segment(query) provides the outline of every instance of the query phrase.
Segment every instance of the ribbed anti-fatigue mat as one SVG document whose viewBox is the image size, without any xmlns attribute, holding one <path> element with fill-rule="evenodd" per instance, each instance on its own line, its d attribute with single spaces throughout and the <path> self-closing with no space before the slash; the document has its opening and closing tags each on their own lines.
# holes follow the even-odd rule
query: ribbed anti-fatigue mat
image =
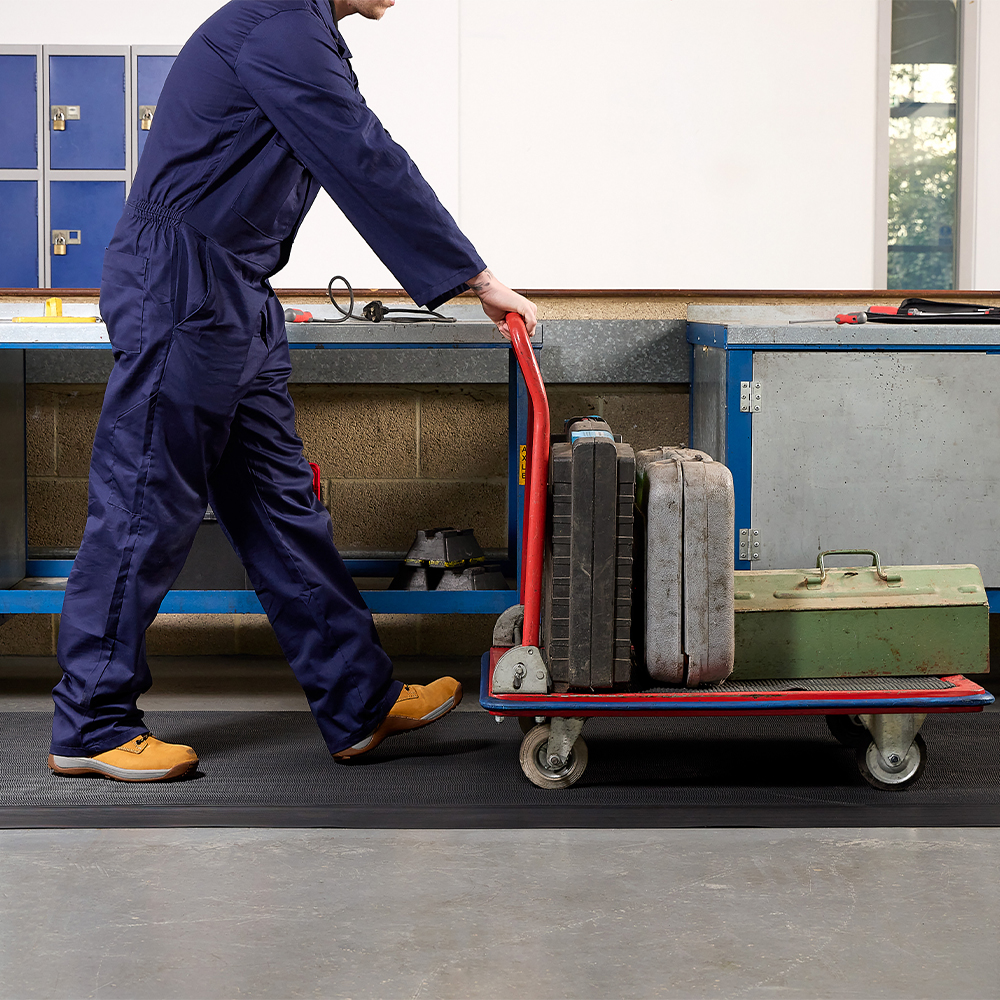
<svg viewBox="0 0 1000 1000">
<path fill-rule="evenodd" d="M 915 826 L 1000 826 L 1000 713 L 929 717 L 922 731 L 930 749 L 925 774 L 910 790 L 877 792 L 862 781 L 852 752 L 830 737 L 822 717 L 593 719 L 585 727 L 590 763 L 580 782 L 570 790 L 538 790 L 524 778 L 517 759 L 521 734 L 513 718 L 498 726 L 486 713 L 454 713 L 433 726 L 388 740 L 368 757 L 346 765 L 331 761 L 310 715 L 297 712 L 149 712 L 146 721 L 159 737 L 196 746 L 202 760 L 194 777 L 163 784 L 127 784 L 100 778 L 67 778 L 52 775 L 45 764 L 51 717 L 43 713 L 0 713 L 0 828 L 221 826 L 435 828 L 460 827 Z"/>
</svg>

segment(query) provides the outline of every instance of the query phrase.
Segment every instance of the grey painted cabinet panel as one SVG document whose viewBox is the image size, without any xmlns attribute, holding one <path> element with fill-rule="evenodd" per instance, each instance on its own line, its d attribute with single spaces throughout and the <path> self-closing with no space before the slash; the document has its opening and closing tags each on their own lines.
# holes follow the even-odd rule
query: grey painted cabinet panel
<svg viewBox="0 0 1000 1000">
<path fill-rule="evenodd" d="M 812 566 L 819 551 L 831 548 L 875 548 L 888 564 L 935 564 L 974 563 L 980 566 L 987 586 L 1000 586 L 1000 378 L 1000 355 L 962 352 L 807 352 L 754 352 L 753 375 L 763 386 L 764 406 L 752 418 L 752 526 L 761 533 L 761 557 L 755 569 Z"/>
<path fill-rule="evenodd" d="M 832 323 L 796 326 L 777 316 L 766 322 L 705 321 L 698 312 L 686 331 L 693 358 L 691 443 L 724 462 L 733 471 L 736 501 L 735 565 L 739 570 L 813 567 L 821 550 L 851 548 L 876 549 L 886 564 L 977 564 L 1000 612 L 1000 351 L 1000 325 L 878 325 L 839 327 Z"/>
</svg>

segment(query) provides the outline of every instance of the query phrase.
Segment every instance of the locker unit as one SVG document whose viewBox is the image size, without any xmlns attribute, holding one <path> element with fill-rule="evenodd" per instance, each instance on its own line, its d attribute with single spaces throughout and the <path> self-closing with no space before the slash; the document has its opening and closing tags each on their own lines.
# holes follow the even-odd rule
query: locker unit
<svg viewBox="0 0 1000 1000">
<path fill-rule="evenodd" d="M 56 46 L 44 48 L 45 86 L 45 195 L 44 212 L 46 240 L 43 279 L 46 286 L 56 288 L 93 288 L 99 285 L 104 251 L 122 211 L 132 175 L 132 150 L 128 140 L 129 94 L 131 69 L 130 50 L 126 47 L 75 47 Z"/>
<path fill-rule="evenodd" d="M 165 79 L 178 49 L 159 47 L 42 47 L 0 46 L 0 172 L 0 287 L 98 287 L 104 250 L 120 215 L 148 132 L 143 126 L 144 115 L 149 125 Z"/>
<path fill-rule="evenodd" d="M 127 55 L 57 54 L 47 50 L 49 122 L 49 166 L 52 171 L 73 170 L 126 171 L 126 77 Z"/>
<path fill-rule="evenodd" d="M 132 134 L 135 145 L 133 156 L 136 164 L 141 155 L 155 116 L 155 108 L 164 83 L 176 57 L 177 50 L 173 48 L 147 47 L 133 47 L 132 54 Z"/>
<path fill-rule="evenodd" d="M 39 182 L 35 180 L 12 180 L 0 179 L 0 277 L 0 286 L 14 288 L 29 288 L 37 286 L 39 271 Z"/>
<path fill-rule="evenodd" d="M 37 47 L 10 46 L 0 48 L 0 136 L 4 137 L 0 145 L 0 287 L 35 287 L 39 284 L 42 238 L 42 221 L 40 216 L 43 167 L 39 154 L 39 124 L 42 112 L 41 49 Z"/>
<path fill-rule="evenodd" d="M 125 180 L 67 180 L 53 179 L 49 186 L 49 221 L 53 233 L 65 233 L 68 243 L 66 255 L 51 254 L 51 285 L 55 288 L 89 288 L 99 286 L 104 254 L 122 211 L 126 195 Z"/>
<path fill-rule="evenodd" d="M 7 170 L 21 169 L 34 170 L 38 167 L 37 139 L 38 131 L 37 87 L 38 57 L 36 53 L 0 53 L 0 133 L 4 140 L 0 147 L 0 169 Z"/>
</svg>

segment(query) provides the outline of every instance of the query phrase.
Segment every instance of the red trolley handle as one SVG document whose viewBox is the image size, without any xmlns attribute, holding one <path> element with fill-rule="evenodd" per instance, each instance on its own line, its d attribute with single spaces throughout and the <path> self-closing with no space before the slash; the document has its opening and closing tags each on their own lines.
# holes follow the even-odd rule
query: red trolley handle
<svg viewBox="0 0 1000 1000">
<path fill-rule="evenodd" d="M 506 319 L 511 336 L 511 343 L 527 388 L 529 399 L 525 477 L 525 507 L 523 523 L 520 601 L 524 606 L 522 643 L 527 646 L 538 646 L 539 635 L 547 496 L 550 431 L 549 407 L 546 392 L 536 357 L 522 317 L 516 313 L 508 313 Z"/>
</svg>

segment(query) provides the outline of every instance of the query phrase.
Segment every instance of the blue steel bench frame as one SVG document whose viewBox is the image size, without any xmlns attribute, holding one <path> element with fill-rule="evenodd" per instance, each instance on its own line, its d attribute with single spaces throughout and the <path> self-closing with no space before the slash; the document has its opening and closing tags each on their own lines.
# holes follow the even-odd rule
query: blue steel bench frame
<svg viewBox="0 0 1000 1000">
<path fill-rule="evenodd" d="M 527 392 L 512 349 L 489 322 L 459 321 L 452 323 L 409 324 L 386 322 L 376 325 L 362 322 L 290 324 L 288 330 L 290 349 L 360 350 L 383 349 L 426 350 L 506 350 L 508 354 L 508 495 L 507 559 L 503 565 L 504 574 L 518 580 L 520 575 L 524 488 L 522 466 L 527 429 Z M 518 602 L 517 588 L 503 591 L 426 592 L 361 590 L 363 597 L 372 613 L 395 614 L 436 614 L 453 613 L 498 615 Z M 12 589 L 0 590 L 0 615 L 60 613 L 64 586 L 73 560 L 53 559 L 26 559 L 25 578 Z M 0 339 L 0 350 L 111 350 L 103 323 L 89 324 L 25 324 L 6 326 Z M 160 614 L 201 614 L 264 613 L 253 590 L 170 590 L 160 608 Z M 400 562 L 389 559 L 347 559 L 347 566 L 356 577 L 393 576 Z M 542 345 L 542 329 L 539 324 L 532 345 L 537 354 Z"/>
</svg>

